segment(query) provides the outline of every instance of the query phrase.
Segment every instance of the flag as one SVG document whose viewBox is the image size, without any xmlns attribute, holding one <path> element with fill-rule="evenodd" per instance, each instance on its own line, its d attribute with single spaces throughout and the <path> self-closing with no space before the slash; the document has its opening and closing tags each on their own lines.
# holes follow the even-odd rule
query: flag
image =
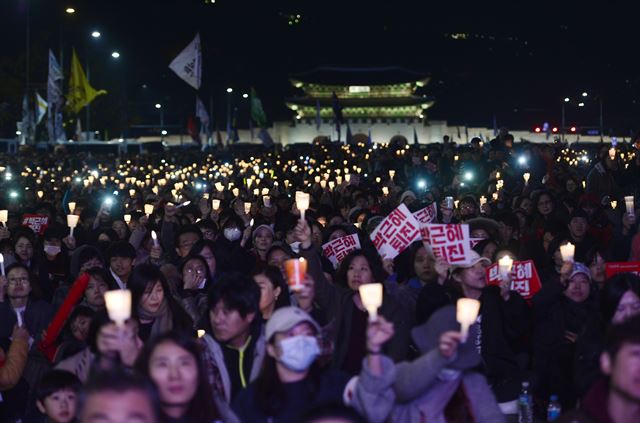
<svg viewBox="0 0 640 423">
<path fill-rule="evenodd" d="M 102 95 L 108 93 L 104 90 L 95 90 L 89 83 L 75 51 L 73 49 L 71 65 L 71 73 L 69 85 L 69 90 L 67 98 L 67 106 L 70 111 L 75 114 L 78 114 L 82 108 L 91 103 L 98 95 Z"/>
<path fill-rule="evenodd" d="M 61 85 L 63 78 L 62 71 L 52 51 L 49 49 L 49 62 L 47 86 L 47 101 L 49 106 L 47 109 L 47 128 L 49 136 L 49 142 L 52 143 L 63 138 L 62 115 L 61 111 L 63 104 L 62 89 Z"/>
<path fill-rule="evenodd" d="M 199 132 L 196 125 L 195 119 L 191 116 L 190 116 L 187 121 L 187 131 L 190 136 L 196 144 L 201 144 L 201 141 Z"/>
<path fill-rule="evenodd" d="M 195 112 L 196 116 L 200 121 L 200 128 L 201 128 L 200 132 L 205 135 L 208 142 L 210 133 L 209 127 L 210 119 L 208 114 L 203 103 L 200 98 L 196 95 L 196 110 Z"/>
<path fill-rule="evenodd" d="M 415 126 L 413 129 L 413 141 L 414 145 L 420 144 L 419 143 L 417 132 Z"/>
<path fill-rule="evenodd" d="M 316 101 L 316 128 L 319 132 L 322 122 L 321 115 L 320 102 L 318 98 Z"/>
<path fill-rule="evenodd" d="M 26 93 L 23 97 L 22 112 L 22 119 L 20 127 L 21 135 L 21 143 L 23 144 L 28 142 L 32 139 L 33 121 L 33 114 L 29 107 L 28 97 Z"/>
<path fill-rule="evenodd" d="M 200 88 L 201 82 L 201 67 L 202 57 L 199 33 L 198 33 L 190 44 L 178 54 L 178 56 L 170 63 L 169 68 L 179 77 L 192 87 L 197 90 Z"/>
<path fill-rule="evenodd" d="M 266 128 L 261 128 L 258 134 L 258 137 L 263 143 L 266 147 L 272 147 L 274 143 L 271 137 Z"/>
<path fill-rule="evenodd" d="M 342 107 L 337 96 L 334 91 L 332 94 L 332 105 L 336 130 L 338 134 L 338 141 L 340 141 L 341 129 L 341 125 L 344 121 L 342 110 Z"/>
<path fill-rule="evenodd" d="M 254 88 L 251 88 L 250 105 L 250 111 L 251 119 L 261 128 L 265 128 L 267 125 L 267 118 L 265 113 L 263 107 L 262 103 L 257 94 Z"/>
<path fill-rule="evenodd" d="M 46 101 L 40 96 L 38 92 L 35 93 L 36 99 L 36 119 L 35 121 L 36 125 L 39 124 L 46 113 L 48 109 L 48 105 Z"/>
</svg>

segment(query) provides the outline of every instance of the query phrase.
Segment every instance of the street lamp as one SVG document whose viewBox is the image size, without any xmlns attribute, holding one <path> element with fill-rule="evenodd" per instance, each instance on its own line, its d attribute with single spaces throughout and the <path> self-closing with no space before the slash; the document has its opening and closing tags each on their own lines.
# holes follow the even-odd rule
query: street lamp
<svg viewBox="0 0 640 423">
<path fill-rule="evenodd" d="M 565 104 L 566 103 L 570 101 L 570 98 L 569 97 L 565 97 L 564 100 Z"/>
<path fill-rule="evenodd" d="M 94 38 L 99 38 L 101 37 L 101 33 L 100 32 L 96 30 L 91 33 L 91 36 Z"/>
<path fill-rule="evenodd" d="M 156 109 L 161 109 L 162 107 L 162 105 L 158 103 L 156 103 L 155 106 Z"/>
<path fill-rule="evenodd" d="M 588 95 L 588 93 L 586 92 L 582 92 L 582 97 L 587 97 Z"/>
<path fill-rule="evenodd" d="M 585 105 L 585 103 L 583 102 L 581 102 L 579 103 L 578 104 L 579 107 L 584 107 Z"/>
<path fill-rule="evenodd" d="M 115 51 L 111 53 L 112 58 L 116 59 L 120 58 L 120 53 L 117 51 Z"/>
<path fill-rule="evenodd" d="M 247 99 L 249 97 L 247 93 L 245 93 L 241 96 L 245 99 Z"/>
<path fill-rule="evenodd" d="M 228 93 L 232 93 L 233 91 L 233 89 L 231 88 L 227 88 L 226 91 Z"/>
<path fill-rule="evenodd" d="M 69 8 L 66 8 L 65 12 L 68 14 L 74 14 L 76 12 L 75 8 L 71 7 L 67 7 Z"/>
</svg>

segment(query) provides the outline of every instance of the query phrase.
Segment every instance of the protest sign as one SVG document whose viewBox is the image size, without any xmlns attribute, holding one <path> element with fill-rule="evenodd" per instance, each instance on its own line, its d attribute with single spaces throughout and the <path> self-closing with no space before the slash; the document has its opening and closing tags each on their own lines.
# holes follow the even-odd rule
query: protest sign
<svg viewBox="0 0 640 423">
<path fill-rule="evenodd" d="M 434 224 L 430 223 L 425 225 L 421 225 L 421 234 L 426 248 L 431 250 L 436 258 L 442 258 L 448 263 L 452 265 L 462 265 L 469 264 L 471 260 L 470 256 L 471 246 L 469 232 L 469 226 L 466 224 Z"/>
<path fill-rule="evenodd" d="M 605 271 L 607 279 L 619 273 L 632 273 L 640 276 L 640 262 L 612 262 L 605 264 Z"/>
<path fill-rule="evenodd" d="M 36 214 L 25 214 L 22 218 L 22 226 L 29 227 L 35 234 L 43 235 L 48 226 L 48 216 L 44 215 Z"/>
<path fill-rule="evenodd" d="M 424 224 L 431 223 L 436 219 L 437 215 L 437 207 L 436 202 L 432 202 L 431 204 L 424 208 L 412 214 L 420 224 Z"/>
<path fill-rule="evenodd" d="M 402 204 L 389 214 L 370 235 L 372 241 L 380 255 L 388 259 L 393 259 L 405 249 L 413 242 L 419 239 L 420 232 L 418 220 L 411 214 L 405 204 Z"/>
<path fill-rule="evenodd" d="M 342 260 L 342 259 L 352 251 L 361 248 L 360 242 L 357 234 L 353 234 L 347 236 L 335 239 L 327 243 L 322 246 L 323 253 L 331 262 L 336 269 Z"/>
<path fill-rule="evenodd" d="M 535 266 L 532 260 L 525 261 L 517 261 L 513 262 L 511 273 L 511 290 L 516 291 L 526 300 L 530 300 L 541 288 L 541 283 Z M 488 284 L 491 285 L 500 285 L 501 281 L 499 270 L 499 265 L 496 263 L 486 269 Z"/>
</svg>

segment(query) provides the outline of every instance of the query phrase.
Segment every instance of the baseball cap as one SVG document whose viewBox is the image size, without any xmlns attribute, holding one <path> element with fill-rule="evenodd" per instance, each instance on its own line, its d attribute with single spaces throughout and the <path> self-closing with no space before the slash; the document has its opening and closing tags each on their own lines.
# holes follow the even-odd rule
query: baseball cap
<svg viewBox="0 0 640 423">
<path fill-rule="evenodd" d="M 490 260 L 482 256 L 474 250 L 471 250 L 469 255 L 471 259 L 469 264 L 460 264 L 452 265 L 451 270 L 452 272 L 457 269 L 464 269 L 469 268 L 474 266 L 478 263 L 480 262 L 484 262 L 487 264 L 491 264 Z"/>
<path fill-rule="evenodd" d="M 581 273 L 586 275 L 591 280 L 591 276 L 590 271 L 588 267 L 582 263 L 578 262 L 574 262 L 573 269 L 569 277 L 569 279 L 573 278 L 576 275 Z"/>
<path fill-rule="evenodd" d="M 315 328 L 317 332 L 320 332 L 320 327 L 312 317 L 300 308 L 292 306 L 283 307 L 276 310 L 266 324 L 265 333 L 266 340 L 269 341 L 276 332 L 285 332 L 297 325 L 301 323 L 306 322 L 310 324 Z"/>
</svg>

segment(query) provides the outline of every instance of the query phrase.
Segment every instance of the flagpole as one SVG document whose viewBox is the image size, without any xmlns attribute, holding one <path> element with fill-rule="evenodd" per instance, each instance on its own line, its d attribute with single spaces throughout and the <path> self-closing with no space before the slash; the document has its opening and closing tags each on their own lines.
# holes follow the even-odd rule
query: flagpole
<svg viewBox="0 0 640 423">
<path fill-rule="evenodd" d="M 89 102 L 86 107 L 86 129 L 85 127 L 86 133 L 86 140 L 84 141 L 90 141 L 90 116 L 91 102 Z M 89 55 L 87 51 L 86 75 L 87 81 L 90 85 L 90 78 Z"/>
</svg>

